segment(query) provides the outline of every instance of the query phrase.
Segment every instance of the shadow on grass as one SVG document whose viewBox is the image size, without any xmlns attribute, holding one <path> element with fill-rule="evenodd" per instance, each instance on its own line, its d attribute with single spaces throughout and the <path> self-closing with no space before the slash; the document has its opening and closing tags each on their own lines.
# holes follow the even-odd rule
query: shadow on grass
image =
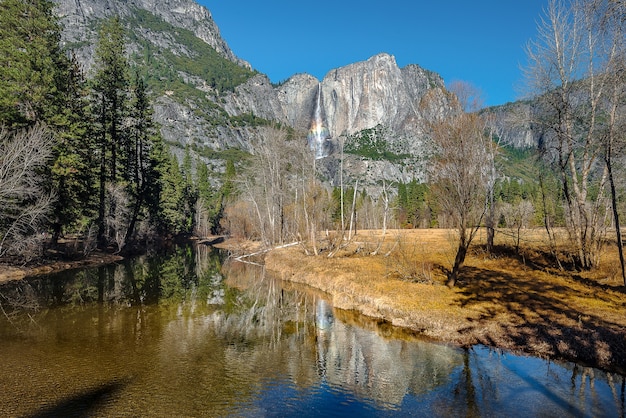
<svg viewBox="0 0 626 418">
<path fill-rule="evenodd" d="M 128 382 L 113 381 L 68 397 L 60 401 L 56 404 L 43 409 L 30 416 L 33 418 L 63 417 L 84 417 L 93 416 L 95 411 L 106 404 L 106 403 L 126 386 Z"/>
<path fill-rule="evenodd" d="M 565 277 L 572 278 L 584 285 L 604 290 L 609 290 L 621 293 L 626 295 L 626 287 L 621 283 L 615 284 L 601 283 L 572 273 L 580 271 L 576 265 L 572 260 L 566 261 L 568 257 L 564 256 L 557 261 L 554 255 L 549 252 L 536 249 L 525 249 L 521 252 L 512 247 L 504 245 L 497 245 L 492 249 L 491 254 L 496 257 L 514 260 L 533 270 L 549 272 L 554 275 Z M 480 245 L 475 247 L 474 252 L 478 252 L 484 254 L 488 253 L 487 249 L 485 245 Z M 558 270 L 556 267 L 559 263 L 563 267 L 563 271 Z"/>
<path fill-rule="evenodd" d="M 459 302 L 462 307 L 477 307 L 481 313 L 478 318 L 467 318 L 475 324 L 460 332 L 469 334 L 474 333 L 478 335 L 478 343 L 527 352 L 532 354 L 555 359 L 560 358 L 611 371 L 626 374 L 626 328 L 623 321 L 619 323 L 592 311 L 581 311 L 567 304 L 568 296 L 588 298 L 590 303 L 622 304 L 617 297 L 601 290 L 599 285 L 594 282 L 593 286 L 573 280 L 572 287 L 562 278 L 557 278 L 553 281 L 533 278 L 532 272 L 515 274 L 467 266 L 463 268 Z M 485 327 L 487 322 L 500 324 L 498 332 L 491 330 L 488 334 L 475 331 Z"/>
</svg>

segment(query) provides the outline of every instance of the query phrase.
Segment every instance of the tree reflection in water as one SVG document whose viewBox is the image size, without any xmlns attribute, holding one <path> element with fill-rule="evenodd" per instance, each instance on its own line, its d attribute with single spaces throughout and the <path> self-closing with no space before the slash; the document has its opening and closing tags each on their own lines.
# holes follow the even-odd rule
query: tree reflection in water
<svg viewBox="0 0 626 418">
<path fill-rule="evenodd" d="M 69 402 L 115 382 L 125 382 L 93 403 L 90 416 L 137 416 L 314 415 L 327 414 L 394 415 L 400 413 L 436 416 L 527 416 L 548 415 L 577 416 L 624 415 L 624 377 L 570 364 L 556 364 L 479 347 L 463 350 L 427 342 L 408 333 L 349 312 L 334 310 L 325 296 L 303 287 L 274 280 L 258 267 L 225 259 L 207 246 L 181 246 L 167 253 L 139 257 L 119 264 L 17 282 L 0 287 L 0 345 L 5 373 L 0 374 L 0 386 L 13 389 L 0 394 L 0 416 L 21 416 L 43 412 L 80 408 L 80 402 Z"/>
</svg>

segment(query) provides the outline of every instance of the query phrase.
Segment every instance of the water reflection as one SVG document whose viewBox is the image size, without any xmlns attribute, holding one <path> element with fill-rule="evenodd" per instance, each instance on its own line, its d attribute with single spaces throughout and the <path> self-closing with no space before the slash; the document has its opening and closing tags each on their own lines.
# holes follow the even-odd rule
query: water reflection
<svg viewBox="0 0 626 418">
<path fill-rule="evenodd" d="M 305 416 L 336 415 L 384 416 L 388 415 L 465 416 L 624 416 L 624 377 L 570 364 L 555 364 L 478 347 L 468 351 L 431 343 L 348 312 L 334 310 L 324 296 L 302 287 L 272 280 L 261 268 L 237 262 L 225 262 L 221 255 L 204 246 L 187 246 L 109 266 L 17 282 L 0 287 L 0 350 L 4 367 L 0 379 L 0 397 L 0 416 L 57 415 L 123 416 Z"/>
<path fill-rule="evenodd" d="M 387 339 L 374 332 L 339 321 L 333 321 L 332 308 L 325 300 L 318 300 L 316 313 L 318 366 L 320 374 L 329 384 L 347 389 L 366 399 L 371 399 L 388 408 L 394 408 L 401 404 L 407 392 L 415 395 L 426 392 L 449 382 L 452 371 L 462 363 L 462 355 L 458 350 L 417 340 Z"/>
</svg>

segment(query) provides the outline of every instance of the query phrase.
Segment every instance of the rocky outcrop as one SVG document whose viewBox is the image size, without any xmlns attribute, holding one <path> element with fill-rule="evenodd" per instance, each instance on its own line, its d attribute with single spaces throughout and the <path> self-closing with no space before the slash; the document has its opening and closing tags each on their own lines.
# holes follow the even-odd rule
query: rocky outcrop
<svg viewBox="0 0 626 418">
<path fill-rule="evenodd" d="M 535 104 L 531 101 L 519 101 L 499 106 L 492 107 L 484 110 L 483 112 L 489 115 L 494 122 L 497 134 L 502 144 L 516 148 L 529 148 L 536 147 L 539 141 L 541 134 L 541 130 L 532 123 Z"/>
<path fill-rule="evenodd" d="M 379 54 L 363 62 L 355 63 L 332 71 L 326 75 L 322 83 L 322 91 L 329 128 L 334 136 L 344 132 L 350 134 L 379 125 L 384 125 L 395 131 L 413 128 L 413 133 L 420 133 L 419 123 L 422 118 L 419 108 L 421 99 L 429 88 L 444 89 L 443 80 L 438 76 L 413 65 L 400 69 L 397 65 L 394 57 L 387 54 Z"/>
<path fill-rule="evenodd" d="M 113 16 L 127 17 L 133 15 L 137 9 L 145 10 L 162 19 L 173 26 L 188 29 L 226 58 L 249 68 L 249 64 L 235 56 L 221 36 L 218 28 L 208 10 L 193 0 L 129 0 L 125 1 L 115 0 L 53 0 L 57 7 L 57 12 L 64 28 L 63 39 L 65 43 L 77 50 L 88 69 L 93 61 L 94 44 L 97 37 L 97 21 Z M 167 40 L 158 41 L 158 35 L 153 39 L 158 46 L 173 47 Z"/>
</svg>

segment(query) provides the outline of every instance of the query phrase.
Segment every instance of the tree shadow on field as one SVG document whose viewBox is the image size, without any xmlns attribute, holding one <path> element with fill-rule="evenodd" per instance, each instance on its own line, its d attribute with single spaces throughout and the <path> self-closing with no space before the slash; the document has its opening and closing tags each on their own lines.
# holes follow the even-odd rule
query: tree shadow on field
<svg viewBox="0 0 626 418">
<path fill-rule="evenodd" d="M 596 309 L 578 309 L 567 303 L 572 297 L 587 298 L 591 307 L 594 302 L 624 306 L 615 296 L 589 287 L 584 290 L 578 289 L 581 285 L 574 282 L 571 288 L 564 279 L 548 280 L 537 278 L 532 270 L 518 275 L 467 266 L 463 268 L 459 302 L 462 307 L 474 309 L 480 315 L 466 318 L 473 324 L 460 331 L 463 335 L 475 335 L 478 343 L 519 351 L 555 359 L 560 358 L 611 371 L 626 373 L 626 320 L 621 322 L 613 321 Z"/>
<path fill-rule="evenodd" d="M 486 245 L 478 245 L 473 249 L 474 253 L 495 255 L 496 258 L 501 258 L 508 259 L 522 264 L 526 267 L 537 271 L 550 272 L 550 274 L 561 277 L 575 280 L 583 285 L 598 289 L 615 291 L 626 295 L 626 286 L 622 283 L 603 283 L 577 275 L 571 273 L 581 271 L 574 261 L 564 253 L 557 260 L 555 255 L 548 251 L 534 248 L 526 248 L 518 251 L 514 248 L 506 245 L 497 245 L 490 251 L 488 251 Z M 556 265 L 561 265 L 563 270 L 557 270 Z"/>
</svg>

